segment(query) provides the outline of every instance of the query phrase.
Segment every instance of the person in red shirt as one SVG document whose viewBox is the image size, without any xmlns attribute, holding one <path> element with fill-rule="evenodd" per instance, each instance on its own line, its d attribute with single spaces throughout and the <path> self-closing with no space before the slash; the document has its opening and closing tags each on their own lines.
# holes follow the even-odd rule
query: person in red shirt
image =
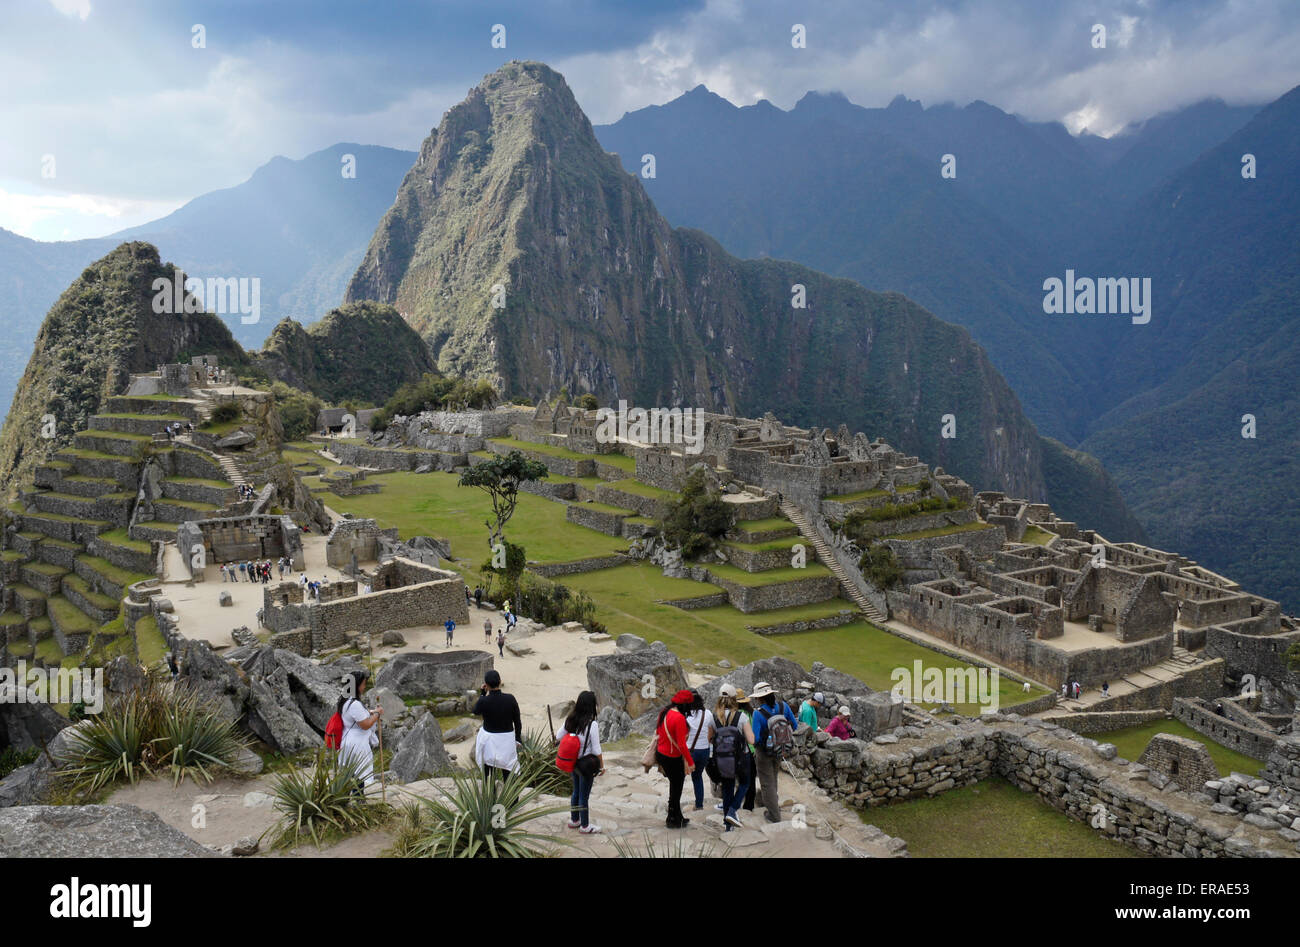
<svg viewBox="0 0 1300 947">
<path fill-rule="evenodd" d="M 674 829 L 685 828 L 690 821 L 681 814 L 680 800 L 685 780 L 695 767 L 690 752 L 684 752 L 687 742 L 689 728 L 685 713 L 695 699 L 691 691 L 682 689 L 673 696 L 671 704 L 660 713 L 656 731 L 657 739 L 656 760 L 661 770 L 669 779 L 666 827 Z"/>
<path fill-rule="evenodd" d="M 832 737 L 843 740 L 852 739 L 857 735 L 850 725 L 851 715 L 850 707 L 841 706 L 837 715 L 827 726 L 826 730 Z"/>
</svg>

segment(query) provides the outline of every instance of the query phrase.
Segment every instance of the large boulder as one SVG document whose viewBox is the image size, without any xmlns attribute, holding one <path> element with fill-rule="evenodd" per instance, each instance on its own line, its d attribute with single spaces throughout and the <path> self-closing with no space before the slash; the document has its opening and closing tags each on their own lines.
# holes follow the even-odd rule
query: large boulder
<svg viewBox="0 0 1300 947">
<path fill-rule="evenodd" d="M 214 857 L 215 853 L 167 824 L 156 814 L 130 805 L 45 806 L 0 808 L 0 858 L 29 858 L 34 857 L 86 859 L 127 858 Z"/>
<path fill-rule="evenodd" d="M 179 680 L 202 695 L 218 708 L 219 713 L 231 720 L 238 720 L 242 717 L 249 692 L 249 687 L 245 676 L 234 666 L 215 653 L 205 641 L 189 640 L 185 645 L 181 660 Z"/>
<path fill-rule="evenodd" d="M 851 724 L 859 740 L 869 740 L 876 736 L 902 726 L 903 703 L 894 701 L 888 692 L 878 692 L 864 696 L 845 696 L 842 702 L 849 707 L 851 712 Z M 837 712 L 839 708 L 828 708 L 832 713 Z"/>
<path fill-rule="evenodd" d="M 0 746 L 10 746 L 19 751 L 43 747 L 68 725 L 68 721 L 56 712 L 50 704 L 21 684 L 0 683 L 0 692 L 5 696 L 0 705 L 0 733 L 5 738 L 0 741 Z"/>
<path fill-rule="evenodd" d="M 242 724 L 260 739 L 282 754 L 289 755 L 307 749 L 314 749 L 323 745 L 322 737 L 306 721 L 290 696 L 287 701 L 283 693 L 279 693 L 265 682 L 254 680 L 249 682 L 247 708 Z"/>
<path fill-rule="evenodd" d="M 493 656 L 487 652 L 475 651 L 451 651 L 447 652 L 407 652 L 396 655 L 376 674 L 375 685 L 389 689 L 402 698 L 422 698 L 460 694 L 465 691 L 477 689 L 483 682 L 483 675 L 494 666 Z"/>
<path fill-rule="evenodd" d="M 615 651 L 609 654 L 592 656 L 587 659 L 588 688 L 595 693 L 599 707 L 612 707 L 636 717 L 665 705 L 675 692 L 688 686 L 679 659 L 660 641 L 646 648 L 630 651 Z"/>
<path fill-rule="evenodd" d="M 632 732 L 633 721 L 626 711 L 607 706 L 600 709 L 597 716 L 600 740 L 602 744 L 615 742 L 625 738 Z"/>
<path fill-rule="evenodd" d="M 424 714 L 401 740 L 391 761 L 390 769 L 402 783 L 408 783 L 427 776 L 444 775 L 452 769 L 453 765 L 444 747 L 441 729 L 434 714 Z"/>
<path fill-rule="evenodd" d="M 324 666 L 285 649 L 277 649 L 272 652 L 272 657 L 285 674 L 292 700 L 306 721 L 315 729 L 323 733 L 344 689 L 342 677 L 345 672 L 330 666 Z"/>
<path fill-rule="evenodd" d="M 85 722 L 64 727 L 49 741 L 44 750 L 33 762 L 14 770 L 0 782 L 0 807 L 36 805 L 42 803 L 53 781 L 56 769 L 72 761 L 68 746 L 71 737 Z"/>
<path fill-rule="evenodd" d="M 635 651 L 642 650 L 650 646 L 645 639 L 630 633 L 625 633 L 617 637 L 616 644 L 616 649 L 626 651 Z"/>
</svg>

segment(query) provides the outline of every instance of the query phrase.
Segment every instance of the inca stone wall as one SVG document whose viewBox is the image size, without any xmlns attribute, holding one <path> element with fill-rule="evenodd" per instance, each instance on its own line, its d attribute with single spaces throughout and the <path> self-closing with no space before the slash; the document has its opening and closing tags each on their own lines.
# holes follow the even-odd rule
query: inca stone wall
<svg viewBox="0 0 1300 947">
<path fill-rule="evenodd" d="M 1216 713 L 1210 708 L 1184 698 L 1176 698 L 1173 703 L 1173 716 L 1192 729 L 1227 747 L 1262 761 L 1268 758 L 1278 740 L 1277 734 L 1243 724 Z M 1227 701 L 1215 701 L 1221 705 Z"/>
<path fill-rule="evenodd" d="M 809 778 L 845 804 L 862 808 L 933 796 L 998 774 L 1068 815 L 1131 847 L 1158 856 L 1213 857 L 1297 856 L 1299 835 L 1275 821 L 1268 827 L 1214 807 L 1210 796 L 1176 791 L 1146 766 L 1118 758 L 1114 749 L 1049 723 L 997 714 L 970 721 L 920 727 L 902 727 L 869 741 L 840 741 L 800 726 L 791 763 L 801 778 Z"/>
</svg>

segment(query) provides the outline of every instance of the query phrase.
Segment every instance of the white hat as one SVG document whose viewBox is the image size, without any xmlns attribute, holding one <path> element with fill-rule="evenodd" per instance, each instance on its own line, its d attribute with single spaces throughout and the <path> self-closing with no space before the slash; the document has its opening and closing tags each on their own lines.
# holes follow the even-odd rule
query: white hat
<svg viewBox="0 0 1300 947">
<path fill-rule="evenodd" d="M 851 712 L 850 708 L 846 705 L 842 705 L 839 709 L 839 714 L 846 717 L 851 716 Z"/>
<path fill-rule="evenodd" d="M 734 684 L 724 683 L 719 687 L 719 697 L 728 697 L 732 698 L 736 697 L 737 691 Z"/>
<path fill-rule="evenodd" d="M 825 703 L 825 698 L 823 692 L 817 692 L 813 694 L 811 699 L 815 702 L 820 705 Z"/>
<path fill-rule="evenodd" d="M 760 698 L 771 695 L 775 692 L 770 684 L 766 682 L 758 682 L 749 696 L 752 698 Z"/>
</svg>

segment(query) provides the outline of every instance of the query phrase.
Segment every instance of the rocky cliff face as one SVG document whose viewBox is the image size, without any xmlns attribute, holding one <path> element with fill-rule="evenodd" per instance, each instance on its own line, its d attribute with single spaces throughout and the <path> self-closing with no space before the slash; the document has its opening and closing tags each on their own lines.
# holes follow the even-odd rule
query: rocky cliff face
<svg viewBox="0 0 1300 947">
<path fill-rule="evenodd" d="M 200 354 L 215 354 L 233 364 L 246 358 L 224 323 L 216 316 L 205 312 L 154 313 L 154 279 L 172 281 L 175 268 L 160 261 L 157 249 L 147 243 L 124 243 L 90 266 L 65 290 L 45 319 L 0 436 L 0 484 L 7 489 L 26 477 L 47 451 L 67 446 L 76 432 L 83 429 L 109 396 L 124 393 L 131 374 L 155 370 L 159 365 Z"/>
<path fill-rule="evenodd" d="M 287 318 L 275 326 L 263 350 L 253 358 L 268 376 L 332 402 L 353 399 L 381 404 L 401 385 L 436 369 L 428 350 L 392 306 L 355 302 L 331 311 L 321 320 L 306 328 Z"/>
<path fill-rule="evenodd" d="M 981 489 L 996 488 L 1035 499 L 1047 498 L 1042 442 L 1010 389 L 965 330 L 942 322 L 900 295 L 873 293 L 854 283 L 777 260 L 738 261 L 700 231 L 673 230 L 657 212 L 638 181 L 601 147 L 562 77 L 542 64 L 512 62 L 486 78 L 427 138 L 348 289 L 347 299 L 390 302 L 425 340 L 443 371 L 491 379 L 505 394 L 539 396 L 562 389 L 648 404 L 693 406 L 757 416 L 770 409 L 787 422 L 836 426 L 842 421 L 960 475 Z M 956 418 L 956 438 L 940 436 L 945 414 Z"/>
</svg>

